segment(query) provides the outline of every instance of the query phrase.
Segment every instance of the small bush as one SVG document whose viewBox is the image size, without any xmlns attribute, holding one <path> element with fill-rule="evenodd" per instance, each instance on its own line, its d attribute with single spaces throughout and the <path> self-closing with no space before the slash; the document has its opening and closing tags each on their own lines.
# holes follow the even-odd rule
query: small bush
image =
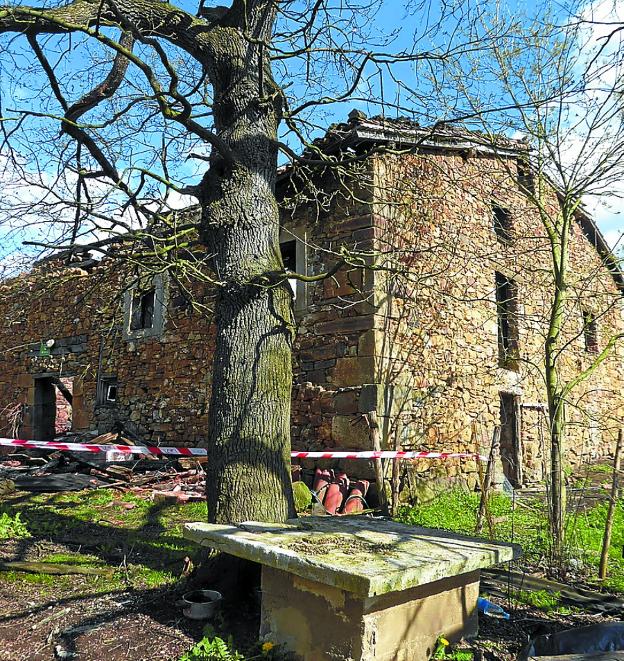
<svg viewBox="0 0 624 661">
<path fill-rule="evenodd" d="M 211 638 L 205 637 L 195 645 L 178 660 L 181 661 L 245 661 L 244 656 L 231 648 L 231 644 L 226 643 L 223 639 L 217 637 Z"/>
<path fill-rule="evenodd" d="M 14 539 L 30 537 L 30 533 L 25 525 L 21 520 L 19 512 L 12 516 L 5 512 L 0 515 L 0 539 Z"/>
</svg>

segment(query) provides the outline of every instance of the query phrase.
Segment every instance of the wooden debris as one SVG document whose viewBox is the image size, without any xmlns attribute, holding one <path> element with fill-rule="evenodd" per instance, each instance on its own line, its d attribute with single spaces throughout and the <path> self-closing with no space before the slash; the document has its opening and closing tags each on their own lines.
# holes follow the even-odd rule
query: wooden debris
<svg viewBox="0 0 624 661">
<path fill-rule="evenodd" d="M 0 571 L 19 571 L 29 573 L 37 573 L 59 575 L 77 574 L 90 575 L 109 575 L 113 572 L 111 568 L 85 567 L 85 566 L 56 563 L 52 563 L 28 561 L 0 561 Z"/>
</svg>

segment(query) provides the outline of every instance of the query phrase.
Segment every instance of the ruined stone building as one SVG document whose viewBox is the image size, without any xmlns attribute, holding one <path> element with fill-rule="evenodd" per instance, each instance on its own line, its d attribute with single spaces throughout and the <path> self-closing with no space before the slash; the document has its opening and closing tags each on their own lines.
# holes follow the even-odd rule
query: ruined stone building
<svg viewBox="0 0 624 661">
<path fill-rule="evenodd" d="M 501 425 L 501 461 L 507 478 L 517 486 L 544 478 L 547 425 L 542 353 L 552 285 L 549 247 L 539 216 L 525 192 L 532 184 L 524 150 L 512 145 L 495 150 L 463 133 L 443 131 L 430 135 L 409 122 L 372 120 L 355 115 L 348 123 L 331 128 L 321 145 L 327 150 L 347 150 L 356 155 L 383 144 L 392 148 L 362 160 L 356 172 L 339 181 L 334 175 L 316 177 L 316 195 L 301 185 L 303 178 L 284 179 L 282 251 L 286 269 L 311 276 L 333 271 L 340 260 L 347 262 L 330 277 L 310 282 L 292 280 L 297 333 L 294 355 L 292 442 L 294 449 L 371 449 L 370 431 L 362 413 L 376 410 L 385 446 L 454 451 L 486 449 L 496 425 Z M 0 331 L 0 404 L 2 435 L 46 440 L 70 427 L 73 432 L 103 432 L 122 427 L 147 443 L 194 446 L 202 443 L 207 426 L 212 338 L 209 283 L 185 287 L 167 271 L 138 280 L 135 263 L 84 257 L 82 262 L 44 261 L 24 275 L 0 283 L 0 307 L 5 323 Z M 592 219 L 580 212 L 571 232 L 570 296 L 563 361 L 565 379 L 587 369 L 611 337 L 624 330 L 621 301 L 622 277 Z M 623 349 L 617 342 L 611 355 L 571 394 L 567 412 L 569 437 L 567 461 L 573 464 L 609 453 L 622 418 Z M 476 478 L 474 461 L 437 463 L 423 462 L 414 468 L 429 476 Z M 558 211 L 557 195 L 552 192 L 552 214 Z"/>
</svg>

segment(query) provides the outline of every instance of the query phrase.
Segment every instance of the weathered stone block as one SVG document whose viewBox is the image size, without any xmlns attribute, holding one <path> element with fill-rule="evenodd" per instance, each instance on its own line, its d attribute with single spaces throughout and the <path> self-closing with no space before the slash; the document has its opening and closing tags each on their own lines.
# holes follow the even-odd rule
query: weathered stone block
<svg viewBox="0 0 624 661">
<path fill-rule="evenodd" d="M 358 402 L 358 408 L 359 412 L 364 413 L 371 411 L 375 411 L 379 415 L 380 412 L 379 407 L 379 393 L 380 387 L 376 384 L 367 384 L 362 386 Z"/>
<path fill-rule="evenodd" d="M 338 392 L 334 398 L 334 408 L 337 414 L 354 414 L 358 412 L 358 393 L 355 391 L 348 391 L 344 392 Z"/>
<path fill-rule="evenodd" d="M 374 361 L 372 357 L 366 357 L 348 356 L 336 360 L 336 364 L 332 371 L 333 384 L 339 387 L 358 386 L 364 384 L 374 382 Z"/>
<path fill-rule="evenodd" d="M 376 330 L 368 330 L 360 335 L 358 342 L 358 347 L 357 352 L 359 356 L 376 356 Z"/>
<path fill-rule="evenodd" d="M 362 416 L 335 415 L 332 419 L 332 439 L 337 447 L 367 450 L 372 449 L 369 427 Z"/>
<path fill-rule="evenodd" d="M 373 315 L 347 317 L 319 323 L 315 326 L 315 332 L 319 335 L 331 334 L 338 333 L 347 334 L 372 328 L 373 320 Z"/>
</svg>

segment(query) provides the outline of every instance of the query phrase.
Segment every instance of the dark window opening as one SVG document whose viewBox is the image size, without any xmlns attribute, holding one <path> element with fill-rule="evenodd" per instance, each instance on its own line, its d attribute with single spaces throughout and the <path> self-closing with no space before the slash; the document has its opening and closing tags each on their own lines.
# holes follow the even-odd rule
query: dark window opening
<svg viewBox="0 0 624 661">
<path fill-rule="evenodd" d="M 155 289 L 153 288 L 146 292 L 135 296 L 132 303 L 132 314 L 130 330 L 152 329 L 154 321 L 155 295 Z"/>
<path fill-rule="evenodd" d="M 583 330 L 585 345 L 585 350 L 590 353 L 598 353 L 598 333 L 597 324 L 594 314 L 588 311 L 583 311 Z"/>
<path fill-rule="evenodd" d="M 495 276 L 496 282 L 496 296 L 498 331 L 499 366 L 514 370 L 518 370 L 519 349 L 518 309 L 517 300 L 517 287 L 514 281 L 497 272 Z"/>
<path fill-rule="evenodd" d="M 497 237 L 500 242 L 507 243 L 511 241 L 512 219 L 509 210 L 493 204 L 492 209 L 494 230 Z"/>
<path fill-rule="evenodd" d="M 286 270 L 292 272 L 297 272 L 296 263 L 296 240 L 292 240 L 280 243 L 280 247 L 282 259 Z"/>
<path fill-rule="evenodd" d="M 97 401 L 98 405 L 113 406 L 117 403 L 118 389 L 117 379 L 114 377 L 103 377 L 99 379 L 97 387 Z"/>
<path fill-rule="evenodd" d="M 117 395 L 117 386 L 112 384 L 111 384 L 107 386 L 106 397 L 106 401 L 110 403 L 114 403 L 116 401 Z"/>
<path fill-rule="evenodd" d="M 519 160 L 517 163 L 517 171 L 518 185 L 523 192 L 535 195 L 535 178 L 527 162 Z"/>
</svg>

